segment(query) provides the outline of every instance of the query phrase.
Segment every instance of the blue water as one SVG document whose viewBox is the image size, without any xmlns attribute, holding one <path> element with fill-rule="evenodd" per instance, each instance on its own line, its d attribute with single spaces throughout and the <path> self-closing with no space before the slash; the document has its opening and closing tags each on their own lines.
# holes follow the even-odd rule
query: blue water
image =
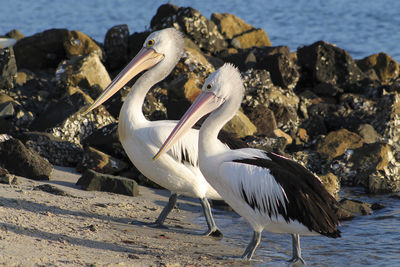
<svg viewBox="0 0 400 267">
<path fill-rule="evenodd" d="M 235 0 L 209 0 L 195 1 L 173 0 L 169 2 L 181 6 L 193 6 L 208 18 L 213 12 L 228 13 L 233 13 L 252 25 L 265 29 L 274 45 L 288 45 L 292 51 L 303 45 L 308 45 L 318 40 L 324 40 L 335 44 L 339 47 L 347 50 L 354 58 L 359 59 L 369 55 L 384 51 L 400 62 L 400 1 L 386 0 L 291 0 L 287 1 L 277 0 L 257 0 L 253 1 Z M 0 0 L 0 34 L 4 34 L 12 29 L 19 29 L 24 35 L 30 35 L 51 28 L 63 28 L 82 31 L 102 43 L 107 30 L 117 24 L 128 24 L 131 32 L 142 31 L 149 27 L 150 21 L 159 5 L 168 2 L 157 0 L 150 1 L 136 0 L 91 0 L 87 1 L 79 0 L 37 0 L 33 1 L 21 0 Z"/>
<path fill-rule="evenodd" d="M 366 196 L 363 190 L 345 188 L 342 192 L 342 197 L 361 200 L 370 203 L 379 203 L 385 205 L 384 209 L 374 211 L 372 215 L 359 216 L 351 221 L 344 221 L 340 227 L 342 238 L 334 239 L 320 236 L 310 237 L 301 237 L 302 255 L 308 266 L 400 266 L 400 200 L 383 195 Z M 275 234 L 264 231 L 261 243 L 254 256 L 253 266 L 288 266 L 288 260 L 292 257 L 291 246 L 291 237 L 287 234 Z M 220 227 L 224 234 L 223 242 L 240 247 L 244 250 L 252 237 L 252 229 L 244 219 L 232 212 L 213 210 L 216 223 Z M 206 224 L 203 216 L 199 216 L 197 221 L 201 226 Z"/>
<path fill-rule="evenodd" d="M 359 59 L 372 54 L 384 51 L 400 62 L 400 1 L 378 0 L 295 0 L 285 1 L 279 0 L 231 1 L 213 0 L 192 1 L 175 0 L 170 2 L 179 6 L 193 6 L 208 18 L 213 12 L 233 13 L 252 25 L 265 29 L 273 45 L 288 45 L 293 52 L 300 46 L 310 44 L 318 40 L 325 40 L 347 50 L 355 58 Z M 16 28 L 27 36 L 52 28 L 64 28 L 82 31 L 102 43 L 108 29 L 117 24 L 127 24 L 131 32 L 142 31 L 149 27 L 150 21 L 159 5 L 168 1 L 100 0 L 34 0 L 0 0 L 0 35 Z M 379 202 L 385 205 L 385 209 L 377 211 L 372 215 L 359 217 L 342 225 L 343 238 L 331 239 L 323 237 L 302 237 L 303 256 L 310 266 L 400 266 L 400 200 L 381 196 L 366 196 L 353 191 L 344 193 L 344 195 L 370 202 Z M 291 239 L 289 235 L 283 235 L 264 233 L 262 242 L 254 258 L 265 261 L 261 263 L 254 262 L 256 266 L 270 265 L 275 266 L 286 266 L 291 253 Z M 245 248 L 252 235 L 252 231 L 245 220 L 230 212 L 217 211 L 215 216 L 225 235 L 223 241 Z M 203 218 L 199 217 L 199 223 L 204 224 Z"/>
</svg>

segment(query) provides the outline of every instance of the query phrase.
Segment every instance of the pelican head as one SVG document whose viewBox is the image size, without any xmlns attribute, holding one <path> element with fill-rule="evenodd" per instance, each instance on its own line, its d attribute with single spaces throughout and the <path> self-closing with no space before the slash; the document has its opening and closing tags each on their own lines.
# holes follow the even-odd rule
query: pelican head
<svg viewBox="0 0 400 267">
<path fill-rule="evenodd" d="M 163 152 L 167 152 L 185 133 L 191 129 L 194 124 L 204 116 L 220 108 L 226 107 L 226 111 L 231 118 L 235 115 L 240 106 L 244 92 L 244 87 L 239 70 L 231 64 L 227 63 L 209 76 L 206 80 L 202 88 L 202 92 L 196 99 L 191 106 L 186 112 L 181 119 L 158 152 L 153 158 L 153 161 L 157 159 Z"/>
<path fill-rule="evenodd" d="M 184 45 L 182 33 L 173 28 L 167 28 L 162 30 L 151 33 L 146 39 L 141 50 L 138 53 L 118 75 L 113 80 L 102 93 L 83 114 L 86 114 L 94 109 L 103 103 L 124 86 L 128 82 L 137 75 L 143 71 L 151 69 L 154 69 L 154 73 L 158 74 L 158 79 L 161 80 L 165 78 L 172 70 L 178 62 L 183 52 Z"/>
</svg>

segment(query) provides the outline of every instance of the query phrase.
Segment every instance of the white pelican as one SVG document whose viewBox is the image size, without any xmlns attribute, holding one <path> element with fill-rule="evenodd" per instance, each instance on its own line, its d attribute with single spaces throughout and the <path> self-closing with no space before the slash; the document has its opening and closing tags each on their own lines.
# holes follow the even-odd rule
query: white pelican
<svg viewBox="0 0 400 267">
<path fill-rule="evenodd" d="M 244 88 L 239 71 L 230 64 L 226 64 L 209 76 L 204 84 L 202 92 L 187 111 L 153 159 L 154 161 L 164 152 L 168 151 L 202 116 L 212 112 L 200 128 L 199 139 L 199 167 L 207 180 L 236 212 L 248 221 L 254 230 L 254 234 L 242 257 L 250 260 L 261 239 L 261 233 L 263 229 L 271 232 L 292 234 L 293 242 L 293 255 L 292 262 L 305 263 L 301 256 L 301 252 L 299 235 L 323 235 L 335 238 L 340 236 L 340 232 L 337 228 L 339 221 L 332 206 L 337 204 L 336 200 L 329 194 L 318 179 L 309 171 L 301 165 L 285 157 L 275 154 L 256 149 L 246 148 L 231 150 L 218 141 L 217 136 L 222 127 L 235 115 L 241 104 Z"/>
<path fill-rule="evenodd" d="M 198 166 L 198 130 L 192 130 L 178 143 L 172 149 L 170 153 L 160 157 L 159 161 L 152 163 L 151 159 L 176 125 L 177 121 L 162 120 L 158 121 L 148 121 L 141 110 L 146 94 L 153 85 L 162 80 L 171 72 L 182 56 L 184 44 L 182 34 L 173 28 L 168 28 L 150 34 L 144 43 L 143 47 L 127 66 L 122 70 L 88 109 L 84 113 L 89 112 L 103 103 L 120 89 L 130 80 L 141 72 L 147 70 L 135 83 L 132 87 L 122 106 L 119 117 L 118 132 L 121 143 L 130 159 L 139 171 L 154 182 L 171 191 L 171 195 L 168 202 L 155 222 L 155 226 L 162 226 L 167 216 L 174 206 L 177 200 L 178 194 L 199 198 L 202 206 L 208 227 L 206 234 L 216 237 L 222 237 L 222 234 L 216 225 L 212 215 L 210 205 L 207 198 L 216 199 L 222 199 L 204 178 Z"/>
</svg>

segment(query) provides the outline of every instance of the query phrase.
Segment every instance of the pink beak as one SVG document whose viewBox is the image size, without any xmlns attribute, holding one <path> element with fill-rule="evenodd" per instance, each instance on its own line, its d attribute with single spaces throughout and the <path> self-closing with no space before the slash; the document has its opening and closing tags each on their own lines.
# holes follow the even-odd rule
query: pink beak
<svg viewBox="0 0 400 267">
<path fill-rule="evenodd" d="M 153 158 L 153 162 L 163 153 L 168 151 L 182 136 L 190 130 L 197 121 L 205 115 L 213 111 L 219 107 L 225 100 L 217 97 L 214 93 L 210 92 L 203 91 L 196 99 L 191 106 L 186 112 L 166 140 L 157 153 Z"/>
<path fill-rule="evenodd" d="M 97 99 L 92 103 L 88 109 L 83 112 L 83 116 L 103 103 L 124 86 L 128 82 L 138 74 L 143 71 L 148 69 L 152 67 L 161 61 L 164 57 L 164 55 L 156 52 L 154 49 L 143 47 L 135 57 L 131 61 L 114 79 L 107 87 Z"/>
</svg>

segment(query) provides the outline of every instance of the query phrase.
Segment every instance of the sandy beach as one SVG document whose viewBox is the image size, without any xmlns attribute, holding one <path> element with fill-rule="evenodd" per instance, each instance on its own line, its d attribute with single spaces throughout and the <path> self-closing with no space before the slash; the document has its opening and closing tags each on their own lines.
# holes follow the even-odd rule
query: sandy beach
<svg viewBox="0 0 400 267">
<path fill-rule="evenodd" d="M 242 248 L 227 245 L 220 241 L 207 237 L 200 236 L 206 227 L 192 223 L 202 210 L 199 203 L 188 198 L 179 201 L 179 209 L 174 209 L 166 221 L 167 229 L 156 229 L 148 227 L 145 223 L 153 222 L 168 199 L 169 191 L 140 187 L 140 197 L 131 197 L 103 192 L 81 190 L 74 185 L 81 175 L 66 168 L 55 168 L 52 181 L 35 181 L 16 176 L 16 184 L 0 184 L 0 265 L 7 266 L 222 266 L 245 266 L 251 263 L 228 258 L 241 256 Z"/>
</svg>

